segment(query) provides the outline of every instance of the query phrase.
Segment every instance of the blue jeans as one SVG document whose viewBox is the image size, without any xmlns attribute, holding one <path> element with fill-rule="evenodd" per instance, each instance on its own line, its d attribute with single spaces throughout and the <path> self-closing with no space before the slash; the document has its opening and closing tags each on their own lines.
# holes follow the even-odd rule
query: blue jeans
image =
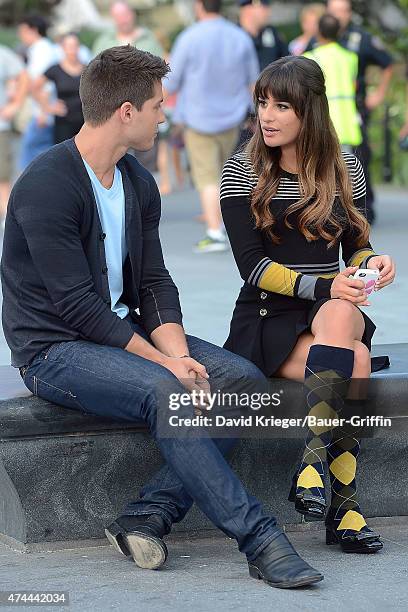
<svg viewBox="0 0 408 612">
<path fill-rule="evenodd" d="M 19 164 L 21 172 L 40 154 L 46 151 L 54 145 L 54 126 L 52 125 L 39 126 L 36 119 L 32 118 L 28 124 L 22 138 Z"/>
<path fill-rule="evenodd" d="M 142 420 L 146 422 L 165 460 L 165 464 L 141 492 L 141 498 L 128 504 L 122 515 L 161 514 L 169 530 L 172 523 L 182 520 L 194 501 L 210 520 L 228 536 L 236 539 L 240 550 L 251 560 L 257 556 L 275 535 L 278 529 L 275 518 L 266 514 L 258 500 L 248 493 L 223 456 L 233 447 L 234 440 L 222 438 L 213 440 L 209 435 L 197 435 L 193 428 L 184 432 L 182 437 L 161 437 L 156 430 L 156 416 L 159 404 L 158 395 L 163 386 L 175 393 L 185 393 L 185 389 L 173 374 L 162 366 L 121 349 L 82 341 L 68 341 L 54 344 L 35 358 L 24 373 L 24 383 L 34 394 L 57 404 L 97 415 L 129 421 Z M 207 368 L 212 388 L 222 389 L 224 379 L 234 380 L 235 388 L 247 392 L 264 385 L 265 378 L 253 364 L 221 348 L 194 337 L 186 336 L 191 356 Z M 144 331 L 133 322 L 134 331 L 146 337 Z M 186 409 L 194 414 L 192 406 Z"/>
</svg>

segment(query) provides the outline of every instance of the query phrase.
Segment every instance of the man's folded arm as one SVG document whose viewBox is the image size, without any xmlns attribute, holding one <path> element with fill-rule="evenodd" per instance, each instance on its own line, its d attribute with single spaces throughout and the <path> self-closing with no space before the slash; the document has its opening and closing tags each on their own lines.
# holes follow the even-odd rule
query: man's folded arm
<svg viewBox="0 0 408 612">
<path fill-rule="evenodd" d="M 143 212 L 143 244 L 142 277 L 140 295 L 140 310 L 144 328 L 149 335 L 157 328 L 167 323 L 182 325 L 182 315 L 177 288 L 164 264 L 162 250 L 159 235 L 159 225 L 161 210 L 160 195 L 156 184 L 152 178 L 151 183 L 151 196 L 149 204 Z"/>
</svg>

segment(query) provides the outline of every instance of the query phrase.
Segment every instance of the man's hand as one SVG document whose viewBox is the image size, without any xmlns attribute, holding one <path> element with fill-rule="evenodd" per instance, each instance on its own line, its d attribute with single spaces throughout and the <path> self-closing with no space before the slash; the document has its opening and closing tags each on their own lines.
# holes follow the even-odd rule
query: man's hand
<svg viewBox="0 0 408 612">
<path fill-rule="evenodd" d="M 377 89 L 367 95 L 365 100 L 365 104 L 366 108 L 370 111 L 373 110 L 379 106 L 384 100 L 385 96 L 383 92 Z"/>
<path fill-rule="evenodd" d="M 395 277 L 396 269 L 395 263 L 392 258 L 388 255 L 380 255 L 373 257 L 371 257 L 366 266 L 370 269 L 377 269 L 381 272 L 378 280 L 375 286 L 375 290 L 378 290 L 392 283 Z"/>
<path fill-rule="evenodd" d="M 209 376 L 204 366 L 195 360 L 189 357 L 166 357 L 164 361 L 161 364 L 175 375 L 181 383 L 185 386 L 188 391 L 204 391 L 204 393 L 210 393 L 210 387 L 208 381 Z"/>
<path fill-rule="evenodd" d="M 359 306 L 368 305 L 364 282 L 360 280 L 349 278 L 352 275 L 359 269 L 358 266 L 346 268 L 334 278 L 331 288 L 331 297 L 336 298 L 345 299 Z"/>
<path fill-rule="evenodd" d="M 399 133 L 399 138 L 402 139 L 408 136 L 408 120 L 402 127 Z"/>
<path fill-rule="evenodd" d="M 38 126 L 41 127 L 41 128 L 46 126 L 48 122 L 48 115 L 43 112 L 40 112 L 36 119 L 37 123 Z"/>
</svg>

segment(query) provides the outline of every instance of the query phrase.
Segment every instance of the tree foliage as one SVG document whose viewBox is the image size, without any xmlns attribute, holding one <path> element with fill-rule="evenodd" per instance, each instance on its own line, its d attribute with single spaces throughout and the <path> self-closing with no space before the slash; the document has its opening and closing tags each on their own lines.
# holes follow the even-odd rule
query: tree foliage
<svg viewBox="0 0 408 612">
<path fill-rule="evenodd" d="M 22 16 L 28 13 L 39 13 L 42 15 L 47 16 L 51 13 L 53 8 L 61 1 L 59 0 L 0 0 L 0 23 L 7 26 L 16 24 Z"/>
</svg>

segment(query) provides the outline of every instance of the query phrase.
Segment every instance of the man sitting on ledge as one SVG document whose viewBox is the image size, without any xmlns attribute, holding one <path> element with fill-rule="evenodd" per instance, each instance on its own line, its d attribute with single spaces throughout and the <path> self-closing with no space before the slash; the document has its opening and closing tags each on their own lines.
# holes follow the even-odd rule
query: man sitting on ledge
<svg viewBox="0 0 408 612">
<path fill-rule="evenodd" d="M 239 357 L 199 339 L 184 334 L 178 292 L 164 264 L 159 237 L 160 197 L 153 177 L 134 158 L 126 154 L 127 149 L 150 150 L 163 117 L 161 80 L 170 70 L 164 60 L 126 45 L 101 52 L 83 72 L 80 89 L 85 123 L 79 134 L 37 158 L 19 178 L 11 195 L 6 222 L 2 262 L 3 306 L 3 328 L 12 353 L 12 364 L 19 369 L 26 385 L 34 394 L 63 406 L 97 415 L 130 421 L 145 420 L 167 463 L 142 491 L 140 499 L 129 503 L 122 515 L 105 530 L 109 540 L 123 555 L 132 556 L 138 566 L 153 569 L 162 566 L 168 553 L 163 540 L 174 522 L 181 521 L 194 501 L 214 524 L 230 537 L 236 538 L 240 551 L 246 554 L 251 575 L 277 587 L 290 588 L 319 581 L 324 577 L 300 558 L 272 516 L 266 515 L 257 499 L 248 494 L 224 457 L 233 444 L 231 439 L 212 439 L 202 431 L 200 437 L 188 426 L 183 436 L 161 437 L 156 424 L 160 396 L 165 385 L 175 393 L 205 388 L 209 381 L 217 387 L 227 375 L 245 391 L 265 381 L 256 367 Z"/>
</svg>

